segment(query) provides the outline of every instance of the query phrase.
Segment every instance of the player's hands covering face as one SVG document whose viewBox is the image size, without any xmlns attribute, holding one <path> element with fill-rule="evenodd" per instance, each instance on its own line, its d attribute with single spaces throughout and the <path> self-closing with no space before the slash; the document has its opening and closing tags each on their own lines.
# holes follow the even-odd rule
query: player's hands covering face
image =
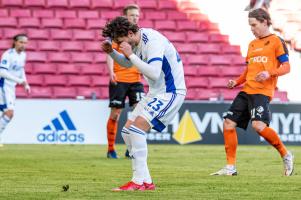
<svg viewBox="0 0 301 200">
<path fill-rule="evenodd" d="M 122 51 L 126 57 L 128 57 L 133 53 L 132 48 L 130 44 L 126 42 L 122 42 L 120 45 L 120 50 L 122 50 Z"/>
<path fill-rule="evenodd" d="M 101 45 L 102 50 L 108 54 L 113 52 L 112 43 L 110 41 L 106 40 L 102 42 Z"/>
</svg>

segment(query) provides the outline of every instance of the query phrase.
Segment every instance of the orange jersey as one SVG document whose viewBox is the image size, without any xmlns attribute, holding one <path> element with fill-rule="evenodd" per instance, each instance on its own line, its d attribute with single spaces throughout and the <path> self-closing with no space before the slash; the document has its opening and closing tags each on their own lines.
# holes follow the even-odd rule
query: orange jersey
<svg viewBox="0 0 301 200">
<path fill-rule="evenodd" d="M 140 73 L 136 67 L 127 68 L 125 67 L 120 66 L 117 62 L 114 61 L 114 63 L 113 70 L 116 76 L 116 81 L 118 82 L 122 82 L 131 83 L 140 82 L 141 80 L 141 78 Z M 118 44 L 114 42 L 112 42 L 112 48 L 121 53 L 121 51 Z"/>
<path fill-rule="evenodd" d="M 281 66 L 281 62 L 282 63 L 288 62 L 288 51 L 285 44 L 283 40 L 277 36 L 272 34 L 263 38 L 253 40 L 249 45 L 247 57 L 246 56 L 247 67 L 243 74 L 236 80 L 238 85 L 245 82 L 242 90 L 248 94 L 262 94 L 268 96 L 272 99 L 277 83 L 278 76 L 285 74 L 289 72 L 289 64 L 285 65 L 285 67 Z M 255 80 L 256 75 L 263 71 L 268 71 L 271 77 L 265 81 L 259 82 Z"/>
</svg>

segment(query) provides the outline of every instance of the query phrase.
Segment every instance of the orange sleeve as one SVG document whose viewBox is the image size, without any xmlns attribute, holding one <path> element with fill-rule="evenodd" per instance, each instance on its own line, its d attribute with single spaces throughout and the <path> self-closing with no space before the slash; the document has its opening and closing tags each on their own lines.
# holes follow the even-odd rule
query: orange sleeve
<svg viewBox="0 0 301 200">
<path fill-rule="evenodd" d="M 270 69 L 269 72 L 272 77 L 285 75 L 286 74 L 290 72 L 290 66 L 289 62 L 286 62 L 282 63 L 280 67 L 276 69 Z"/>
<path fill-rule="evenodd" d="M 247 68 L 246 68 L 243 73 L 239 76 L 240 77 L 235 80 L 236 81 L 236 85 L 234 86 L 236 86 L 240 85 L 246 81 L 247 72 Z"/>
</svg>

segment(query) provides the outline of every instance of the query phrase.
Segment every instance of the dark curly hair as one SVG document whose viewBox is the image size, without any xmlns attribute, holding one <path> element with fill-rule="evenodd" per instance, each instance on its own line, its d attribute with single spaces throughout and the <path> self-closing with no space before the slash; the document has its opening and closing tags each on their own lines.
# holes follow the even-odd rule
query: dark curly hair
<svg viewBox="0 0 301 200">
<path fill-rule="evenodd" d="M 272 23 L 271 24 L 271 19 L 269 13 L 263 9 L 261 8 L 257 9 L 256 9 L 250 12 L 249 13 L 248 17 L 250 18 L 254 18 L 262 23 L 265 20 L 267 20 L 267 24 L 269 27 Z"/>
<path fill-rule="evenodd" d="M 108 22 L 105 26 L 102 31 L 102 36 L 104 37 L 108 37 L 116 41 L 117 38 L 127 36 L 129 31 L 133 31 L 131 32 L 136 33 L 140 30 L 139 29 L 138 25 L 132 23 L 128 21 L 129 20 L 125 17 L 117 17 L 112 20 Z"/>
</svg>

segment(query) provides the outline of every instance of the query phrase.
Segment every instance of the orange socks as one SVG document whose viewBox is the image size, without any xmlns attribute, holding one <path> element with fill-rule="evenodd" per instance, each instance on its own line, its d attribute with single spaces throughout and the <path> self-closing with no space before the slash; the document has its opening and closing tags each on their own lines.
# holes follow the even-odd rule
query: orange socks
<svg viewBox="0 0 301 200">
<path fill-rule="evenodd" d="M 272 128 L 267 127 L 263 129 L 259 134 L 260 135 L 268 142 L 277 149 L 281 156 L 282 157 L 286 155 L 287 153 L 286 147 L 284 145 L 277 134 Z"/>
<path fill-rule="evenodd" d="M 224 137 L 225 147 L 227 162 L 228 165 L 235 165 L 236 161 L 236 151 L 238 143 L 236 130 L 234 129 L 228 129 L 224 130 Z"/>
<path fill-rule="evenodd" d="M 107 133 L 108 147 L 108 151 L 113 151 L 116 149 L 114 148 L 116 136 L 117 135 L 118 121 L 116 120 L 112 120 L 114 119 L 109 118 L 107 124 Z"/>
</svg>

